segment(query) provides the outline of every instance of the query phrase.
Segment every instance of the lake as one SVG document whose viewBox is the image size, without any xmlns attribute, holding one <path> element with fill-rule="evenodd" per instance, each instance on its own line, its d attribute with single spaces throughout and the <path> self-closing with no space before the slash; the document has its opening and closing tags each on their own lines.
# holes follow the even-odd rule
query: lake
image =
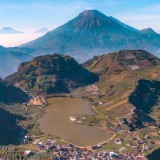
<svg viewBox="0 0 160 160">
<path fill-rule="evenodd" d="M 65 140 L 80 146 L 87 146 L 94 145 L 103 141 L 104 141 L 110 137 L 108 137 L 108 133 L 104 130 L 103 130 L 98 127 L 89 126 L 80 124 L 78 124 L 75 122 L 70 121 L 69 117 L 78 114 L 87 114 L 92 115 L 96 114 L 92 111 L 90 104 L 86 101 L 80 99 L 70 98 L 49 98 L 48 101 L 48 106 L 47 106 L 45 115 L 39 120 L 40 126 L 41 131 L 48 134 L 53 136 L 57 136 Z"/>
</svg>

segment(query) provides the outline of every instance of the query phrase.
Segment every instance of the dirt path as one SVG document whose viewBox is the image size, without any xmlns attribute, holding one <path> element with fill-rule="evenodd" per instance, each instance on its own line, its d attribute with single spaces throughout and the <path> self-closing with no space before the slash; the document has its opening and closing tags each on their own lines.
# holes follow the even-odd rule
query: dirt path
<svg viewBox="0 0 160 160">
<path fill-rule="evenodd" d="M 102 112 L 97 111 L 97 110 L 93 104 L 92 107 L 96 113 L 102 116 L 105 116 L 105 114 L 100 113 Z"/>
<path fill-rule="evenodd" d="M 109 142 L 113 140 L 117 135 L 114 133 L 114 135 L 110 138 L 104 141 L 97 144 L 94 145 L 98 145 L 96 146 L 101 145 L 102 145 Z M 91 150 L 92 148 L 92 146 L 85 146 L 81 147 L 77 146 L 77 147 L 82 148 L 86 148 Z"/>
<path fill-rule="evenodd" d="M 116 103 L 116 104 L 111 106 L 107 108 L 107 110 L 111 110 L 116 108 L 122 105 L 123 104 L 128 103 L 128 99 L 122 101 L 118 103 Z"/>
<path fill-rule="evenodd" d="M 102 57 L 101 57 L 88 69 L 91 69 L 95 66 L 101 61 Z"/>
</svg>

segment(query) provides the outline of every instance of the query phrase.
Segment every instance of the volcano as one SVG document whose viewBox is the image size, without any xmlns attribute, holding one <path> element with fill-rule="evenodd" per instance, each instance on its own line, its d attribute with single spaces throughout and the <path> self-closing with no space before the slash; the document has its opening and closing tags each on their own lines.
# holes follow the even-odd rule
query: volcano
<svg viewBox="0 0 160 160">
<path fill-rule="evenodd" d="M 148 30 L 147 32 L 143 30 L 142 31 L 129 26 L 111 16 L 107 16 L 100 12 L 96 10 L 85 10 L 84 12 L 80 13 L 77 17 L 63 25 L 49 32 L 43 36 L 35 40 L 28 43 L 22 45 L 21 47 L 25 47 L 29 48 L 34 49 L 34 55 L 41 55 L 51 53 L 66 53 L 72 56 L 78 60 L 83 61 L 90 58 L 94 55 L 120 50 L 133 49 L 143 49 L 155 53 L 159 48 L 160 36 L 158 33 L 152 34 L 148 34 Z"/>
</svg>

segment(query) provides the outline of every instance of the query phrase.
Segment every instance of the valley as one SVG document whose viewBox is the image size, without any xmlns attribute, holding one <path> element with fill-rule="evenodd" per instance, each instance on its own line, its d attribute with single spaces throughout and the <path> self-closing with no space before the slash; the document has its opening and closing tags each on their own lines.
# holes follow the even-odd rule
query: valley
<svg viewBox="0 0 160 160">
<path fill-rule="evenodd" d="M 159 26 L 160 12 L 160 1 L 156 0 L 123 0 L 125 1 L 115 0 L 109 1 L 103 0 L 99 1 L 95 0 L 67 0 L 0 0 L 0 18 L 1 22 L 0 27 L 0 160 L 160 160 L 160 30 Z"/>
<path fill-rule="evenodd" d="M 17 150 L 17 155 L 20 156 L 19 152 L 32 151 L 34 155 L 23 156 L 21 154 L 21 159 L 42 159 L 42 157 L 50 157 L 60 153 L 52 146 L 66 148 L 72 145 L 81 149 L 87 149 L 87 153 L 94 154 L 104 152 L 108 155 L 112 151 L 122 158 L 127 157 L 141 159 L 145 157 L 153 151 L 159 148 L 159 130 L 160 122 L 159 117 L 160 101 L 159 96 L 160 60 L 148 52 L 141 50 L 122 50 L 122 51 L 111 53 L 104 55 L 95 57 L 81 65 L 76 62 L 70 57 L 56 54 L 38 57 L 31 61 L 21 65 L 16 73 L 6 78 L 5 83 L 19 87 L 29 95 L 32 100 L 22 103 L 12 102 L 8 104 L 1 100 L 3 105 L 0 106 L 2 109 L 17 116 L 22 116 L 22 119 L 19 118 L 16 125 L 23 129 L 23 137 L 21 142 L 17 145 L 13 144 L 8 146 L 7 156 L 11 156 L 13 152 L 8 151 L 13 148 Z M 63 85 L 56 85 L 60 78 Z M 39 78 L 45 76 L 49 77 L 40 81 Z M 38 87 L 39 85 L 52 88 L 53 89 L 46 88 Z M 46 143 L 51 145 L 53 148 L 47 148 Z M 47 81 L 53 77 L 55 81 Z M 81 75 L 79 80 L 75 75 Z M 91 78 L 86 79 L 87 75 Z M 52 90 L 54 92 L 47 92 Z M 35 79 L 33 82 L 33 76 Z"/>
</svg>

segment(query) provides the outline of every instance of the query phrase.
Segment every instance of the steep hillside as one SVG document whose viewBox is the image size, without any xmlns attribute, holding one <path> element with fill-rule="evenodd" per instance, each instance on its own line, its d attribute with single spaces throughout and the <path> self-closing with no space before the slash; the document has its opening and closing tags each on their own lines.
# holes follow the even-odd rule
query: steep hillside
<svg viewBox="0 0 160 160">
<path fill-rule="evenodd" d="M 132 71 L 150 68 L 150 67 L 155 66 L 160 64 L 160 60 L 156 57 L 149 53 L 143 50 L 123 50 L 121 51 L 112 53 L 105 55 L 99 56 L 95 56 L 93 59 L 89 60 L 82 65 L 86 68 L 87 68 L 93 72 L 95 72 L 101 75 L 102 78 L 105 75 L 119 73 L 128 70 L 128 71 Z"/>
<path fill-rule="evenodd" d="M 102 93 L 103 94 L 110 99 L 114 98 L 118 100 L 121 96 L 123 100 L 125 96 L 126 97 L 128 97 L 130 93 L 134 90 L 138 83 L 138 80 L 142 79 L 159 80 L 160 75 L 158 66 L 160 65 L 160 61 L 158 58 L 147 52 L 142 50 L 123 50 L 121 51 L 112 53 L 105 55 L 100 56 L 96 56 L 92 59 L 83 64 L 84 67 L 93 72 L 99 75 L 100 81 L 97 83 Z"/>
<path fill-rule="evenodd" d="M 151 112 L 153 107 L 158 104 L 159 99 L 160 95 L 160 81 L 154 81 L 144 80 L 140 80 L 139 79 L 138 84 L 134 91 L 130 96 L 129 98 L 129 102 L 135 106 L 137 108 L 141 110 L 145 113 L 147 113 L 147 114 Z"/>
<path fill-rule="evenodd" d="M 17 116 L 7 111 L 0 108 L 0 125 L 1 123 L 0 132 L 0 145 L 8 145 L 12 144 L 16 145 L 21 143 L 20 136 L 20 132 L 24 130 L 19 126 L 15 123 L 18 123 L 16 122 L 17 118 L 19 120 L 25 119 L 21 116 Z"/>
<path fill-rule="evenodd" d="M 16 88 L 16 87 L 9 84 L 5 82 L 1 79 L 0 80 L 0 102 L 7 104 L 19 103 L 23 103 L 28 101 L 29 96 L 24 92 L 18 88 Z"/>
<path fill-rule="evenodd" d="M 10 83 L 15 84 L 19 86 L 28 91 L 39 93 L 55 94 L 56 93 L 67 93 L 71 90 L 80 86 L 82 86 L 93 83 L 97 80 L 98 80 L 98 76 L 88 71 L 82 67 L 72 58 L 68 56 L 64 55 L 52 54 L 54 55 L 50 55 L 40 56 L 35 58 L 31 61 L 30 62 L 22 63 L 19 67 L 18 71 L 14 74 L 10 76 L 9 76 L 4 80 L 6 80 Z"/>
<path fill-rule="evenodd" d="M 85 10 L 84 12 L 80 13 L 77 17 L 63 25 L 49 32 L 45 35 L 31 42 L 25 44 L 20 47 L 26 47 L 34 49 L 34 54 L 37 55 L 49 53 L 68 53 L 73 56 L 79 60 L 83 61 L 90 58 L 94 55 L 125 49 L 144 49 L 152 52 L 156 54 L 156 51 L 160 49 L 159 44 L 160 40 L 160 36 L 158 33 L 150 34 L 151 31 L 141 31 L 127 25 L 112 17 L 109 17 L 96 10 Z"/>
<path fill-rule="evenodd" d="M 83 64 L 85 68 L 99 75 L 100 80 L 96 83 L 94 87 L 86 88 L 84 91 L 85 96 L 92 97 L 96 104 L 102 103 L 100 105 L 96 105 L 96 109 L 102 114 L 111 118 L 108 120 L 112 122 L 117 122 L 117 118 L 121 119 L 125 117 L 131 123 L 132 129 L 136 127 L 140 127 L 140 124 L 151 122 L 158 121 L 158 116 L 157 111 L 153 112 L 159 105 L 160 99 L 159 100 L 160 70 L 160 61 L 158 58 L 147 52 L 142 50 L 124 50 L 112 53 L 105 55 L 100 56 L 96 56 L 92 59 Z"/>
<path fill-rule="evenodd" d="M 147 156 L 148 160 L 159 160 L 160 150 L 160 148 L 157 149 L 152 152 L 152 153 Z"/>
</svg>

